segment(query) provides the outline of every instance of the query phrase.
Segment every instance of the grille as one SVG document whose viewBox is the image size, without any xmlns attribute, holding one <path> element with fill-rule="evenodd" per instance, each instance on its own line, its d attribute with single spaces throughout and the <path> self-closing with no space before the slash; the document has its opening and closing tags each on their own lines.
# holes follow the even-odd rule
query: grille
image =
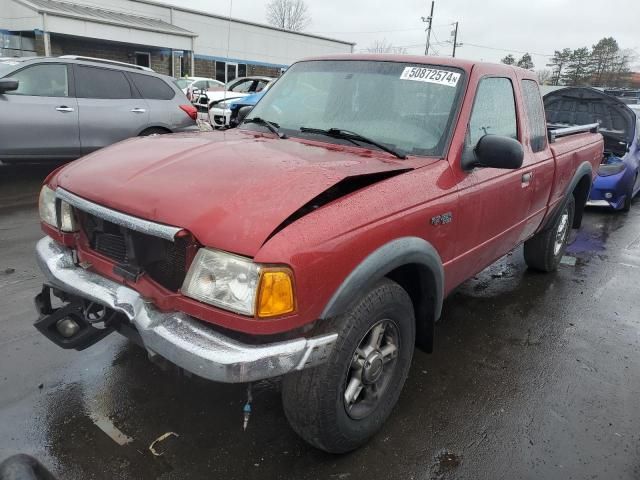
<svg viewBox="0 0 640 480">
<path fill-rule="evenodd" d="M 112 234 L 100 232 L 95 232 L 95 239 L 94 243 L 95 245 L 94 249 L 98 252 L 119 262 L 124 262 L 126 259 L 126 244 L 124 235 Z"/>
<path fill-rule="evenodd" d="M 188 239 L 178 238 L 174 242 L 125 228 L 92 215 L 84 213 L 81 220 L 82 227 L 89 241 L 90 248 L 95 251 L 115 261 L 118 265 L 127 267 L 131 270 L 148 274 L 150 278 L 169 290 L 176 291 L 180 288 L 186 275 L 186 252 L 188 245 Z"/>
</svg>

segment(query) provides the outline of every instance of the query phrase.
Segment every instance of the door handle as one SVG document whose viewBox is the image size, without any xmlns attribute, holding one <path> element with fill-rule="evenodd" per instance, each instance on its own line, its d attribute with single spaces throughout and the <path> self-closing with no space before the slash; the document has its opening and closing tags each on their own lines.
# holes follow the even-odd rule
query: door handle
<svg viewBox="0 0 640 480">
<path fill-rule="evenodd" d="M 527 172 L 523 174 L 522 175 L 522 184 L 524 185 L 528 185 L 532 179 L 533 175 L 533 173 L 531 172 Z"/>
<path fill-rule="evenodd" d="M 146 111 L 146 109 L 137 107 L 131 110 L 132 113 L 145 113 Z"/>
<path fill-rule="evenodd" d="M 66 113 L 74 112 L 74 109 L 70 107 L 64 106 L 60 106 L 55 109 L 55 110 L 59 112 Z"/>
</svg>

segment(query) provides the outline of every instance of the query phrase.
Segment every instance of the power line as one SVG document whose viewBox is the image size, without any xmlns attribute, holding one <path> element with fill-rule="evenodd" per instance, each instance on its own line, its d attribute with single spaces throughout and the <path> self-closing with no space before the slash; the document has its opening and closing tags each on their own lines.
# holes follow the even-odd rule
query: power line
<svg viewBox="0 0 640 480">
<path fill-rule="evenodd" d="M 308 33 L 317 34 L 363 34 L 386 33 L 411 32 L 412 31 L 424 31 L 424 28 L 420 27 L 421 28 L 408 28 L 387 30 L 365 31 L 311 31 Z M 442 27 L 449 24 L 440 24 L 436 25 L 433 25 L 433 28 L 438 27 Z"/>
<path fill-rule="evenodd" d="M 477 44 L 465 42 L 464 46 L 470 46 L 492 50 L 499 51 L 514 53 L 519 53 L 523 54 L 528 53 L 532 55 L 542 56 L 549 57 L 555 56 L 551 54 L 546 54 L 533 52 L 529 51 L 521 51 L 517 50 L 500 48 Z"/>
</svg>

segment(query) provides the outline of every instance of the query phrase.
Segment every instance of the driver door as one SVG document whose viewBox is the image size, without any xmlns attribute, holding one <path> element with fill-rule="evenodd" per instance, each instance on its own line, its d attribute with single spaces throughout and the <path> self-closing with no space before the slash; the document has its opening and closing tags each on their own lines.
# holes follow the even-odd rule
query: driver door
<svg viewBox="0 0 640 480">
<path fill-rule="evenodd" d="M 69 64 L 47 62 L 28 66 L 9 76 L 19 81 L 19 89 L 0 94 L 0 159 L 9 160 L 66 160 L 80 157 L 79 129 L 77 100 L 73 94 L 73 83 Z"/>
<path fill-rule="evenodd" d="M 531 178 L 527 169 L 527 161 L 526 156 L 522 167 L 516 170 L 478 167 L 470 171 L 464 171 L 458 166 L 462 174 L 459 190 L 460 207 L 458 220 L 462 226 L 456 254 L 458 267 L 464 270 L 462 278 L 467 278 L 489 265 L 519 244 L 523 234 L 531 200 Z M 462 155 L 474 155 L 473 150 L 482 136 L 489 134 L 503 135 L 521 140 L 521 133 L 518 128 L 518 112 L 512 78 L 506 77 L 487 77 L 479 79 Z"/>
</svg>

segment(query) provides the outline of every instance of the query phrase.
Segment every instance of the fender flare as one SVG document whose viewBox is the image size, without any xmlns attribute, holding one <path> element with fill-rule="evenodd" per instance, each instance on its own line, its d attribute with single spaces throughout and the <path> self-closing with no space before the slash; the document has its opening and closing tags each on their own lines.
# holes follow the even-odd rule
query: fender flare
<svg viewBox="0 0 640 480">
<path fill-rule="evenodd" d="M 419 237 L 403 237 L 391 241 L 383 245 L 368 255 L 346 278 L 334 293 L 322 312 L 320 319 L 326 319 L 336 317 L 346 312 L 355 301 L 378 281 L 399 267 L 414 265 L 419 268 L 421 278 L 425 277 L 428 281 L 420 283 L 419 295 L 425 300 L 431 298 L 432 306 L 423 312 L 415 311 L 418 331 L 422 330 L 426 337 L 426 349 L 430 351 L 435 321 L 440 317 L 444 295 L 444 271 L 442 261 L 437 251 L 430 243 Z"/>
<path fill-rule="evenodd" d="M 551 213 L 547 215 L 542 226 L 539 231 L 544 231 L 554 225 L 558 217 L 562 212 L 568 201 L 570 195 L 572 195 L 579 183 L 584 177 L 588 177 L 589 181 L 589 190 L 582 204 L 578 204 L 578 199 L 576 199 L 576 215 L 574 218 L 574 223 L 573 228 L 579 228 L 582 218 L 582 213 L 590 192 L 593 181 L 593 172 L 592 165 L 587 161 L 583 161 L 578 167 L 564 194 L 563 200 L 559 202 Z"/>
</svg>

